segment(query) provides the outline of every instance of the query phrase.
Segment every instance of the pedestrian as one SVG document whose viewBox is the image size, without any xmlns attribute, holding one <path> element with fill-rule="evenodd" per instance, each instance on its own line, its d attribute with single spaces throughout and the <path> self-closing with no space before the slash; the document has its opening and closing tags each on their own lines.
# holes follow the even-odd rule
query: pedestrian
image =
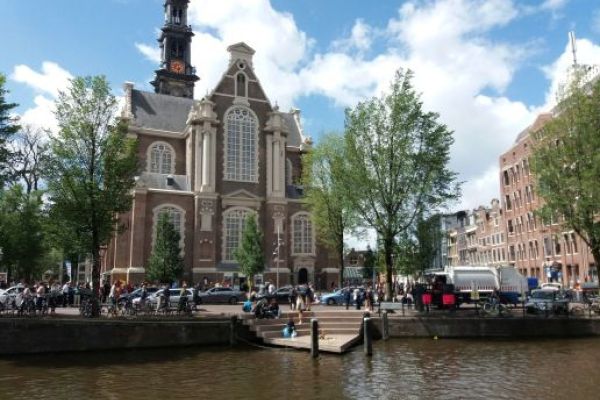
<svg viewBox="0 0 600 400">
<path fill-rule="evenodd" d="M 65 282 L 62 288 L 62 294 L 63 298 L 62 299 L 63 307 L 67 307 L 67 306 L 69 303 L 70 282 Z"/>
<path fill-rule="evenodd" d="M 353 295 L 353 299 L 355 302 L 355 304 L 356 310 L 360 310 L 360 289 L 355 287 Z"/>
<path fill-rule="evenodd" d="M 290 308 L 292 311 L 296 309 L 296 303 L 298 295 L 298 294 L 295 287 L 293 285 L 290 291 L 289 298 Z"/>
<path fill-rule="evenodd" d="M 297 291 L 296 310 L 300 312 L 301 312 L 305 304 L 305 295 L 300 287 L 298 287 Z"/>
<path fill-rule="evenodd" d="M 40 282 L 40 283 L 37 284 L 36 289 L 36 309 L 40 310 L 41 312 L 42 308 L 42 303 L 46 293 L 44 284 Z"/>
<path fill-rule="evenodd" d="M 370 286 L 368 287 L 367 288 L 365 294 L 365 310 L 371 312 L 373 311 L 372 304 L 373 306 L 373 300 L 372 296 L 373 294 Z"/>
<path fill-rule="evenodd" d="M 351 290 L 348 286 L 347 288 L 345 288 L 343 292 L 344 296 L 344 301 L 346 310 L 348 310 L 351 302 L 351 296 L 352 298 Z"/>
<path fill-rule="evenodd" d="M 312 287 L 312 283 L 307 286 L 306 293 L 306 309 L 307 311 L 311 311 L 311 306 L 314 300 L 314 292 Z"/>
</svg>

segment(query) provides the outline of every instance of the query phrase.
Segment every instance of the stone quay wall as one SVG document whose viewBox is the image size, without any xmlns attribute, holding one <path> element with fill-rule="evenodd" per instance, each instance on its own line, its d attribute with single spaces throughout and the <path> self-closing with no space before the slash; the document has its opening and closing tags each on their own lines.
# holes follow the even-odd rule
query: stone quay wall
<svg viewBox="0 0 600 400">
<path fill-rule="evenodd" d="M 472 318 L 450 317 L 399 318 L 389 317 L 389 336 L 393 338 L 419 337 L 462 338 L 565 338 L 593 336 L 600 336 L 600 319 L 580 318 L 521 318 L 517 317 L 511 318 Z M 378 331 L 382 331 L 381 319 L 375 325 Z"/>
<path fill-rule="evenodd" d="M 86 351 L 98 351 L 112 349 L 127 349 L 161 347 L 219 345 L 230 344 L 235 337 L 232 333 L 232 325 L 231 319 L 197 320 L 124 320 L 40 319 L 2 318 L 0 322 L 0 355 L 15 354 Z"/>
</svg>

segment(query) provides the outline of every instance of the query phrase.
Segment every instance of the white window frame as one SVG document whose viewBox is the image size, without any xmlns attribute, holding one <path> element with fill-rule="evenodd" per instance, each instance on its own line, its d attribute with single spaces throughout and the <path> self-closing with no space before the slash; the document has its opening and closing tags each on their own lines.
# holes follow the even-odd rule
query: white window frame
<svg viewBox="0 0 600 400">
<path fill-rule="evenodd" d="M 176 153 L 172 145 L 166 142 L 162 141 L 155 141 L 150 144 L 147 151 L 147 166 L 146 170 L 151 173 L 164 174 L 162 175 L 174 174 L 175 168 L 176 157 Z M 152 161 L 153 149 L 157 146 L 164 145 L 166 150 L 170 151 L 171 156 L 170 164 L 167 172 L 161 172 L 163 165 L 162 155 L 159 156 L 159 160 L 158 171 L 153 171 L 152 168 L 153 163 Z"/>
<path fill-rule="evenodd" d="M 258 134 L 259 126 L 259 120 L 255 113 L 250 108 L 239 106 L 233 106 L 227 110 L 225 114 L 224 135 L 225 136 L 223 165 L 224 180 L 228 181 L 258 183 L 259 177 L 259 138 Z M 248 151 L 254 151 L 253 157 L 246 161 L 244 158 L 244 143 L 239 140 L 236 146 L 235 163 L 231 172 L 229 166 L 230 146 L 231 136 L 229 131 L 230 125 L 230 115 L 238 111 L 241 112 L 247 112 L 250 117 L 254 119 L 254 128 L 249 139 L 254 141 L 254 146 Z M 249 168 L 249 174 L 242 174 L 244 167 Z M 251 165 L 243 166 L 244 162 L 247 162 Z"/>
<path fill-rule="evenodd" d="M 292 255 L 315 255 L 315 227 L 311 217 L 310 213 L 304 211 L 300 211 L 291 216 L 291 251 Z M 300 251 L 296 251 L 296 227 L 297 221 L 302 220 L 306 219 L 310 224 L 310 243 L 308 243 L 309 249 L 306 248 L 307 243 L 300 243 Z M 303 236 L 301 239 L 304 241 L 307 239 Z M 301 231 L 301 237 L 303 234 Z M 303 235 L 306 236 L 306 233 Z"/>
<path fill-rule="evenodd" d="M 237 233 L 238 247 L 241 242 L 245 221 L 248 216 L 252 214 L 256 215 L 256 211 L 249 208 L 243 207 L 232 207 L 223 212 L 222 221 L 222 261 L 228 263 L 236 263 L 233 253 L 236 250 L 229 246 L 227 242 L 229 237 L 228 230 L 228 223 L 227 219 L 231 214 L 236 213 L 242 213 L 243 218 L 241 222 L 238 227 L 239 231 Z M 228 253 L 228 249 L 233 249 L 229 255 Z"/>
<path fill-rule="evenodd" d="M 166 204 L 161 204 L 153 208 L 152 240 L 152 250 L 154 247 L 156 239 L 158 219 L 161 212 L 162 212 L 166 209 L 171 209 L 176 211 L 180 213 L 180 227 L 179 225 L 180 242 L 179 243 L 182 257 L 185 253 L 185 230 L 186 214 L 184 209 L 180 206 L 174 204 L 168 203 L 164 203 Z"/>
</svg>

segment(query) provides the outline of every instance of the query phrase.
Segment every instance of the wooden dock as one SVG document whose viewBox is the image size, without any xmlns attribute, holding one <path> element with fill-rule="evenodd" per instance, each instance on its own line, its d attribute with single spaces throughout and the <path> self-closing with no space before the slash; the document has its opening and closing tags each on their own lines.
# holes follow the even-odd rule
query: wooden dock
<svg viewBox="0 0 600 400">
<path fill-rule="evenodd" d="M 361 326 L 364 312 L 351 310 L 338 310 L 334 311 L 317 311 L 303 312 L 303 323 L 299 324 L 298 312 L 284 311 L 279 319 L 257 319 L 247 314 L 242 317 L 244 323 L 256 334 L 257 338 L 262 339 L 263 343 L 273 346 L 285 347 L 309 350 L 311 346 L 310 325 L 310 320 L 315 317 L 318 321 L 320 334 L 319 339 L 319 351 L 342 354 L 361 340 Z M 282 337 L 282 331 L 286 324 L 290 315 L 293 317 L 297 334 L 296 338 L 286 338 Z"/>
</svg>

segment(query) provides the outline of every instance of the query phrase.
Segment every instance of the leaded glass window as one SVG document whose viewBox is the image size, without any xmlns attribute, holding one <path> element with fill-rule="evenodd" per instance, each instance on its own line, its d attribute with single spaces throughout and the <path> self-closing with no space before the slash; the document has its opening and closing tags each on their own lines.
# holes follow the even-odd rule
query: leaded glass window
<svg viewBox="0 0 600 400">
<path fill-rule="evenodd" d="M 241 242 L 243 230 L 245 225 L 245 221 L 251 210 L 244 210 L 238 209 L 236 210 L 229 211 L 224 214 L 223 228 L 224 230 L 224 256 L 223 254 L 224 261 L 235 261 L 234 253 L 238 248 Z"/>
<path fill-rule="evenodd" d="M 308 214 L 299 214 L 293 218 L 292 222 L 293 236 L 293 254 L 314 254 L 313 235 L 313 231 L 312 222 Z"/>
<path fill-rule="evenodd" d="M 150 152 L 150 173 L 169 174 L 173 174 L 173 152 L 171 147 L 165 143 L 156 143 L 152 145 Z"/>
<path fill-rule="evenodd" d="M 227 124 L 226 145 L 226 158 L 225 179 L 230 180 L 246 182 L 258 182 L 257 144 L 257 120 L 249 110 L 241 108 L 235 108 L 228 113 L 226 119 Z"/>
</svg>

